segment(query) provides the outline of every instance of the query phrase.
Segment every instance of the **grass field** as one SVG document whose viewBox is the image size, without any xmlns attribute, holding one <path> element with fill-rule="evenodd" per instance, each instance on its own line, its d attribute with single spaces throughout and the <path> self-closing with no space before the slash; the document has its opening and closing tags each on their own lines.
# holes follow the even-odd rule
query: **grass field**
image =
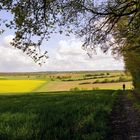
<svg viewBox="0 0 140 140">
<path fill-rule="evenodd" d="M 100 90 L 96 91 L 90 91 L 68 92 L 63 92 L 47 94 L 39 94 L 22 95 L 0 96 L 0 139 L 3 140 L 7 139 L 16 140 L 44 140 L 103 140 L 107 140 L 108 133 L 110 132 L 110 128 L 108 126 L 109 120 L 109 116 L 112 109 L 113 104 L 117 96 L 117 92 L 112 90 Z"/>
</svg>

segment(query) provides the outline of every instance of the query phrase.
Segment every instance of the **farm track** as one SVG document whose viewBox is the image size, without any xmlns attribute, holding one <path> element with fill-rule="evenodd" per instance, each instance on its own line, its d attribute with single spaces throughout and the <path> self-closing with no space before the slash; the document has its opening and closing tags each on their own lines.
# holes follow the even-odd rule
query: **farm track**
<svg viewBox="0 0 140 140">
<path fill-rule="evenodd" d="M 118 99 L 114 105 L 111 115 L 110 120 L 111 124 L 110 122 L 111 131 L 112 131 L 109 137 L 110 137 L 109 140 L 140 140 L 140 115 L 132 106 L 132 102 L 129 100 L 127 98 L 125 94 L 120 94 L 118 98 Z"/>
</svg>

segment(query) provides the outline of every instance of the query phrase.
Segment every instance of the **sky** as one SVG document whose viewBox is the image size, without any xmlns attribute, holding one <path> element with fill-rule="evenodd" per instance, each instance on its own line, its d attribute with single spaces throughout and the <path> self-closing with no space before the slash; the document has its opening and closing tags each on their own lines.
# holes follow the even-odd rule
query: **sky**
<svg viewBox="0 0 140 140">
<path fill-rule="evenodd" d="M 12 42 L 13 35 L 8 34 L 10 35 L 2 35 L 0 39 L 0 72 L 22 72 L 27 71 L 25 72 L 32 71 L 69 71 L 74 70 L 72 71 L 78 70 L 76 71 L 83 70 L 122 70 L 124 67 L 123 60 L 115 60 L 109 50 L 108 54 L 103 54 L 98 48 L 97 53 L 97 55 L 93 55 L 92 59 L 87 55 L 86 51 L 82 50 L 81 46 L 82 42 L 75 38 L 64 39 L 60 38 L 60 40 L 59 41 L 59 36 L 57 36 L 57 40 L 56 42 L 56 37 L 54 38 L 52 37 L 51 41 L 46 44 L 48 46 L 41 49 L 48 50 L 49 58 L 44 65 L 40 67 L 39 65 L 33 62 L 33 60 L 21 51 L 12 47 L 10 44 L 11 40 Z"/>
<path fill-rule="evenodd" d="M 69 37 L 57 34 L 53 35 L 49 41 L 48 42 L 44 42 L 43 46 L 40 48 L 43 50 L 47 50 L 48 52 L 49 58 L 50 59 L 46 60 L 46 64 L 44 64 L 41 67 L 37 64 L 29 57 L 25 54 L 19 50 L 14 48 L 10 44 L 11 41 L 14 36 L 14 31 L 10 30 L 6 30 L 1 36 L 0 34 L 0 72 L 21 72 L 42 71 L 83 71 L 92 70 L 90 71 L 99 70 L 123 70 L 124 68 L 124 64 L 122 59 L 117 60 L 113 58 L 112 54 L 111 56 L 111 51 L 108 52 L 108 54 L 103 54 L 101 50 L 97 48 L 97 55 L 93 55 L 92 59 L 88 56 L 86 51 L 82 50 L 81 45 L 82 47 L 82 42 L 78 39 L 73 36 Z M 3 16 L 10 18 L 11 14 L 10 16 L 7 12 L 5 15 L 5 12 Z"/>
</svg>

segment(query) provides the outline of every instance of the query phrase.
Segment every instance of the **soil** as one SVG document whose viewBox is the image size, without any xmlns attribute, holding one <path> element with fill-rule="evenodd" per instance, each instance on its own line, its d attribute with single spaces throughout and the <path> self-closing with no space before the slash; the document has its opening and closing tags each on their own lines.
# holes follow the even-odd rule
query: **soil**
<svg viewBox="0 0 140 140">
<path fill-rule="evenodd" d="M 133 108 L 132 101 L 131 101 L 127 98 L 125 93 L 121 93 L 123 94 L 120 94 L 117 100 L 114 105 L 113 109 L 111 113 L 110 122 L 111 133 L 108 140 L 140 140 L 140 113 L 139 113 Z M 139 99 L 140 101 L 140 98 Z"/>
</svg>

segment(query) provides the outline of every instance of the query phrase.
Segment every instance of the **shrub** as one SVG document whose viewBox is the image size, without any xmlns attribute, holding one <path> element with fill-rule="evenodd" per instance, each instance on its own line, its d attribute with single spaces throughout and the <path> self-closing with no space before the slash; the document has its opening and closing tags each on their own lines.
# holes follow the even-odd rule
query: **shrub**
<svg viewBox="0 0 140 140">
<path fill-rule="evenodd" d="M 110 82 L 109 79 L 105 79 L 100 83 L 109 83 Z"/>
<path fill-rule="evenodd" d="M 86 88 L 81 88 L 82 92 L 83 91 L 89 90 Z"/>
<path fill-rule="evenodd" d="M 94 76 L 93 74 L 85 74 L 85 77 L 89 77 Z"/>
<path fill-rule="evenodd" d="M 96 83 L 101 83 L 99 82 L 101 81 L 97 80 L 93 82 L 93 84 Z"/>
<path fill-rule="evenodd" d="M 124 82 L 128 80 L 124 77 L 119 77 L 119 81 L 118 79 L 119 82 Z"/>
<path fill-rule="evenodd" d="M 97 87 L 93 87 L 92 90 L 99 90 L 101 88 Z"/>
<path fill-rule="evenodd" d="M 103 73 L 98 74 L 102 76 L 106 74 Z"/>
<path fill-rule="evenodd" d="M 82 82 L 84 83 L 79 83 L 79 85 L 87 84 L 91 84 L 91 82 Z"/>
<path fill-rule="evenodd" d="M 77 87 L 73 87 L 75 88 L 71 88 L 70 91 L 79 91 L 81 90 Z"/>
<path fill-rule="evenodd" d="M 113 83 L 117 81 L 116 80 L 112 80 L 109 82 Z"/>
</svg>

